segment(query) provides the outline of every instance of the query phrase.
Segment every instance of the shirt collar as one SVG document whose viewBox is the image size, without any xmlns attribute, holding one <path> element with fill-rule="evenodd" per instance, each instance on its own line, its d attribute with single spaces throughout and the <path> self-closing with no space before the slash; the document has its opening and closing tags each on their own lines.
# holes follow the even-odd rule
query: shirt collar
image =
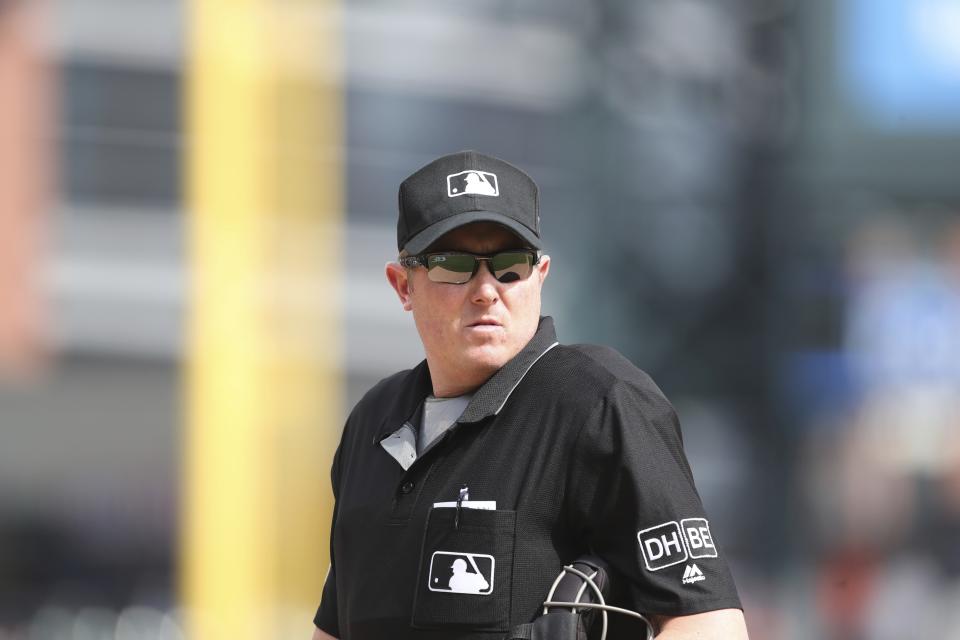
<svg viewBox="0 0 960 640">
<path fill-rule="evenodd" d="M 498 414 L 526 374 L 544 354 L 558 344 L 552 317 L 544 316 L 540 320 L 536 333 L 522 350 L 473 393 L 473 397 L 457 421 L 461 424 L 479 422 L 484 419 Z M 374 441 L 378 442 L 393 433 L 406 422 L 411 421 L 424 400 L 432 391 L 432 384 L 426 359 L 409 372 L 410 391 L 395 401 Z"/>
<path fill-rule="evenodd" d="M 458 420 L 461 424 L 478 422 L 488 417 L 498 414 L 528 371 L 545 353 L 558 344 L 552 317 L 541 317 L 538 328 L 533 337 L 523 349 L 479 388 Z"/>
</svg>

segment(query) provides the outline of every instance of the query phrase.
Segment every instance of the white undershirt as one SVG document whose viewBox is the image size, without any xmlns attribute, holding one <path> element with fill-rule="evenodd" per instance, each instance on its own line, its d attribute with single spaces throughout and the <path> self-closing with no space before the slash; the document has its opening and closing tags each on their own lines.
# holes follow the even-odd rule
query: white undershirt
<svg viewBox="0 0 960 640">
<path fill-rule="evenodd" d="M 440 398 L 430 395 L 424 400 L 423 417 L 417 442 L 417 453 L 419 457 L 435 440 L 441 436 L 455 423 L 471 400 L 473 393 L 449 398 Z"/>
</svg>

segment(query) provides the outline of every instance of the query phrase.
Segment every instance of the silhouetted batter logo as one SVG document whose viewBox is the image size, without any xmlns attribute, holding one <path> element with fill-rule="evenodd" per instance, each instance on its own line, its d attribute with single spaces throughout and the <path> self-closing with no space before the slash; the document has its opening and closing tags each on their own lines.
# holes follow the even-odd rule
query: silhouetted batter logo
<svg viewBox="0 0 960 640">
<path fill-rule="evenodd" d="M 469 195 L 499 196 L 498 178 L 495 174 L 478 170 L 467 170 L 462 172 L 447 176 L 448 197 L 455 197 Z"/>
<path fill-rule="evenodd" d="M 432 554 L 428 588 L 432 591 L 468 594 L 487 595 L 492 592 L 493 587 L 495 560 L 491 555 L 438 551 Z"/>
</svg>

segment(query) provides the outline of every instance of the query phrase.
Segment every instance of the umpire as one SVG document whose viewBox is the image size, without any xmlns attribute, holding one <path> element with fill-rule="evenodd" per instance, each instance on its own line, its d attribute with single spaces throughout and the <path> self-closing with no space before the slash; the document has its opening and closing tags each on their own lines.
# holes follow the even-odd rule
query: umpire
<svg viewBox="0 0 960 640">
<path fill-rule="evenodd" d="M 331 470 L 335 503 L 331 536 L 331 564 L 315 620 L 314 640 L 494 639 L 537 617 L 551 585 L 563 566 L 591 552 L 608 563 L 615 595 L 607 603 L 644 613 L 655 622 L 661 639 L 745 639 L 747 634 L 737 592 L 696 490 L 684 452 L 676 413 L 652 380 L 611 348 L 558 344 L 552 319 L 540 316 L 542 286 L 550 269 L 550 257 L 541 253 L 538 187 L 526 173 L 501 160 L 468 150 L 442 157 L 415 172 L 399 186 L 398 261 L 386 265 L 386 276 L 405 310 L 412 313 L 427 359 L 376 384 L 350 413 Z"/>
</svg>

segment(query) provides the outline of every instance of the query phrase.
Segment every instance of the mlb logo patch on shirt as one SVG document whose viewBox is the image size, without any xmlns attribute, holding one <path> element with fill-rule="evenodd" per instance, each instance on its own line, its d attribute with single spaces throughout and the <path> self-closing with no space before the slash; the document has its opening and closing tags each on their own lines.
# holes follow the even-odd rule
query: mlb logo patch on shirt
<svg viewBox="0 0 960 640">
<path fill-rule="evenodd" d="M 495 562 L 494 556 L 482 554 L 457 552 L 435 551 L 431 558 L 431 565 L 428 580 L 429 591 L 482 595 L 489 595 L 493 589 Z"/>
<path fill-rule="evenodd" d="M 448 197 L 455 197 L 467 195 L 499 196 L 499 189 L 497 177 L 494 173 L 477 170 L 468 170 L 447 176 L 447 189 Z"/>
</svg>

